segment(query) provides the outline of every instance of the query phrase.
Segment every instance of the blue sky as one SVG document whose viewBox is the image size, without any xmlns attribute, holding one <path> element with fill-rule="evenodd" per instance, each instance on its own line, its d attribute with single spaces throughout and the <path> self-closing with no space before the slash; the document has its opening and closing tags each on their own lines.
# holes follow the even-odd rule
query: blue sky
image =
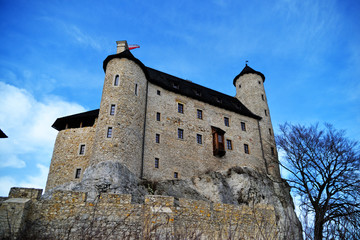
<svg viewBox="0 0 360 240">
<path fill-rule="evenodd" d="M 0 128 L 8 135 L 9 139 L 0 139 L 0 196 L 7 196 L 10 186 L 20 186 L 44 188 L 57 131 L 50 127 L 57 117 L 99 108 L 104 76 L 102 61 L 116 50 L 115 40 L 127 40 L 129 44 L 140 44 L 140 49 L 133 50 L 133 55 L 148 66 L 234 96 L 233 78 L 241 71 L 247 59 L 252 68 L 263 73 L 266 77 L 265 85 L 275 132 L 279 124 L 286 122 L 306 124 L 328 122 L 334 124 L 336 128 L 346 130 L 351 139 L 360 140 L 360 1 L 312 0 L 245 1 L 241 0 L 185 1 L 110 1 L 44 1 L 0 0 Z"/>
</svg>

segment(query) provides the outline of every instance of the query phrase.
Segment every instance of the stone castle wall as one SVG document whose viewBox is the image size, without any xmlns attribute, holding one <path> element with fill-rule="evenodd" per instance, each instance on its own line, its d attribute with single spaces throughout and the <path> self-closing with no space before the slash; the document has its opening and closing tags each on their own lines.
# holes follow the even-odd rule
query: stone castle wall
<svg viewBox="0 0 360 240">
<path fill-rule="evenodd" d="M 235 166 L 247 166 L 259 172 L 264 173 L 266 172 L 260 141 L 258 124 L 256 119 L 245 116 L 184 96 L 171 92 L 153 84 L 149 83 L 148 98 L 148 113 L 146 125 L 145 146 L 144 175 L 146 179 L 157 180 L 174 179 L 174 172 L 178 172 L 178 177 L 184 179 L 200 175 L 208 171 L 217 171 L 226 170 Z M 222 157 L 213 156 L 213 139 L 211 125 L 220 128 L 226 132 L 224 136 L 226 154 Z M 184 129 L 184 138 L 179 140 L 178 136 L 178 128 Z M 184 104 L 184 113 L 178 113 L 178 103 Z M 232 144 L 232 150 L 226 149 L 226 140 L 231 140 Z M 197 116 L 197 109 L 202 110 L 203 119 L 199 119 Z M 248 144 L 250 153 L 245 155 L 244 148 L 244 144 Z M 197 144 L 197 134 L 202 135 L 202 144 Z M 159 167 L 155 169 L 155 158 L 159 158 Z M 241 130 L 241 122 L 244 122 L 246 126 L 246 131 Z M 156 134 L 160 134 L 160 142 L 156 143 L 155 138 Z M 229 118 L 229 126 L 225 126 L 224 117 Z M 160 121 L 156 120 L 156 113 L 160 113 Z"/>
<path fill-rule="evenodd" d="M 66 129 L 59 132 L 57 136 L 52 157 L 46 186 L 46 190 L 52 189 L 53 187 L 61 185 L 70 182 L 79 182 L 85 169 L 89 166 L 94 141 L 96 122 L 93 127 L 76 128 Z M 80 144 L 85 144 L 85 151 L 83 155 L 80 155 Z M 81 169 L 80 178 L 76 179 L 75 177 L 76 169 Z"/>
<path fill-rule="evenodd" d="M 135 204 L 131 202 L 131 195 L 119 195 L 104 193 L 100 194 L 95 200 L 87 200 L 87 193 L 77 192 L 58 191 L 54 192 L 50 199 L 42 199 L 38 196 L 34 198 L 18 198 L 30 196 L 27 189 L 17 189 L 16 192 L 25 192 L 25 194 L 10 195 L 8 199 L 0 205 L 0 238 L 10 237 L 12 240 L 23 236 L 32 239 L 150 239 L 169 239 L 174 236 L 183 239 L 197 236 L 201 239 L 252 239 L 278 239 L 279 230 L 275 223 L 275 215 L 273 206 L 259 204 L 252 207 L 216 203 L 212 204 L 202 201 L 179 199 L 175 201 L 173 197 L 159 196 L 146 196 L 144 204 Z"/>
</svg>

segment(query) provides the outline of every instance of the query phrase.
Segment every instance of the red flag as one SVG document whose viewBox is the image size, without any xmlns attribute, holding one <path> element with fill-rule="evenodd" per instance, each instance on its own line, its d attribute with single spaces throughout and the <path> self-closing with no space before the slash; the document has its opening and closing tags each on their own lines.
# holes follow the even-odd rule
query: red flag
<svg viewBox="0 0 360 240">
<path fill-rule="evenodd" d="M 132 44 L 128 46 L 129 50 L 136 49 L 136 48 L 140 48 L 140 46 L 136 44 Z"/>
</svg>

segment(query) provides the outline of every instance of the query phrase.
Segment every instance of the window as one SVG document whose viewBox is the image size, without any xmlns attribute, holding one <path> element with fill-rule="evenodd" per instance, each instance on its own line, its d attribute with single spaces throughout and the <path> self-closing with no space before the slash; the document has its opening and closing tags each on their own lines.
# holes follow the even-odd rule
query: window
<svg viewBox="0 0 360 240">
<path fill-rule="evenodd" d="M 271 147 L 271 155 L 274 156 L 275 155 L 275 151 L 274 147 Z"/>
<path fill-rule="evenodd" d="M 239 84 L 239 88 L 241 88 L 241 84 Z"/>
<path fill-rule="evenodd" d="M 244 152 L 247 154 L 249 154 L 249 145 L 248 144 L 244 144 Z"/>
<path fill-rule="evenodd" d="M 271 136 L 272 135 L 272 131 L 270 127 L 269 129 L 269 135 Z"/>
<path fill-rule="evenodd" d="M 180 113 L 184 113 L 184 105 L 180 103 L 178 103 L 178 112 Z"/>
<path fill-rule="evenodd" d="M 246 126 L 245 122 L 241 122 L 241 127 L 242 131 L 246 131 Z"/>
<path fill-rule="evenodd" d="M 194 90 L 196 95 L 199 96 L 201 96 L 201 92 L 198 90 Z"/>
<path fill-rule="evenodd" d="M 222 129 L 215 127 L 212 126 L 213 144 L 213 154 L 214 156 L 218 156 L 220 157 L 224 156 L 226 152 L 225 153 L 224 140 L 223 142 L 224 138 L 225 131 L 222 130 Z"/>
<path fill-rule="evenodd" d="M 216 99 L 218 103 L 222 103 L 222 99 L 218 97 Z"/>
<path fill-rule="evenodd" d="M 108 127 L 107 132 L 107 138 L 111 138 L 112 136 L 112 129 L 113 131 L 112 127 Z"/>
<path fill-rule="evenodd" d="M 202 144 L 202 135 L 198 134 L 197 135 L 197 142 L 198 144 Z"/>
<path fill-rule="evenodd" d="M 135 95 L 138 95 L 138 84 L 135 84 Z"/>
<path fill-rule="evenodd" d="M 110 111 L 110 115 L 115 115 L 115 104 L 111 104 Z"/>
<path fill-rule="evenodd" d="M 156 143 L 160 143 L 160 134 L 156 134 Z"/>
<path fill-rule="evenodd" d="M 226 145 L 228 150 L 232 150 L 232 141 L 228 139 L 226 141 Z"/>
<path fill-rule="evenodd" d="M 178 178 L 178 172 L 174 172 L 174 178 Z"/>
<path fill-rule="evenodd" d="M 114 86 L 118 86 L 119 84 L 119 75 L 116 75 L 115 78 L 114 82 Z"/>
<path fill-rule="evenodd" d="M 177 83 L 173 83 L 173 88 L 178 89 L 179 89 L 179 84 Z"/>
<path fill-rule="evenodd" d="M 262 100 L 264 101 L 265 100 L 264 95 L 265 94 L 261 94 Z"/>
<path fill-rule="evenodd" d="M 160 121 L 161 117 L 161 116 L 160 112 L 157 112 L 156 115 L 156 120 L 159 121 Z"/>
<path fill-rule="evenodd" d="M 79 179 L 81 175 L 81 168 L 77 168 L 75 174 L 75 179 Z"/>
<path fill-rule="evenodd" d="M 225 126 L 229 127 L 229 118 L 228 117 L 224 117 L 224 122 Z"/>
<path fill-rule="evenodd" d="M 202 110 L 197 109 L 197 118 L 199 119 L 203 119 L 203 117 Z"/>
<path fill-rule="evenodd" d="M 179 139 L 183 139 L 183 129 L 178 129 L 178 137 Z"/>
<path fill-rule="evenodd" d="M 259 82 L 258 80 L 258 84 L 261 84 L 260 80 Z"/>
<path fill-rule="evenodd" d="M 161 91 L 159 90 L 157 90 L 157 95 L 161 95 Z"/>
<path fill-rule="evenodd" d="M 267 110 L 264 110 L 265 116 L 269 115 L 267 114 Z"/>
<path fill-rule="evenodd" d="M 155 168 L 159 168 L 159 158 L 155 158 Z"/>
<path fill-rule="evenodd" d="M 79 150 L 79 155 L 84 155 L 85 153 L 85 144 L 81 144 Z"/>
</svg>

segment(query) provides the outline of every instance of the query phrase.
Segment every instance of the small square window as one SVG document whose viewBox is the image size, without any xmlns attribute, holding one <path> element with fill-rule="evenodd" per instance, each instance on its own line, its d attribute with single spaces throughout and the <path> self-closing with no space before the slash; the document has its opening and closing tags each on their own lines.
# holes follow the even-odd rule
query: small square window
<svg viewBox="0 0 360 240">
<path fill-rule="evenodd" d="M 80 147 L 79 151 L 79 155 L 84 155 L 85 153 L 85 144 L 81 144 Z"/>
<path fill-rule="evenodd" d="M 242 131 L 246 131 L 246 126 L 245 122 L 241 122 L 241 127 Z"/>
<path fill-rule="evenodd" d="M 81 168 L 77 168 L 75 174 L 75 179 L 79 179 L 81 175 Z"/>
<path fill-rule="evenodd" d="M 258 84 L 261 84 L 260 80 L 259 82 L 258 80 Z"/>
<path fill-rule="evenodd" d="M 268 116 L 267 111 L 268 110 L 264 110 L 265 116 Z"/>
<path fill-rule="evenodd" d="M 161 91 L 159 90 L 157 90 L 157 95 L 161 95 Z"/>
<path fill-rule="evenodd" d="M 110 111 L 110 115 L 115 115 L 115 104 L 111 104 Z"/>
<path fill-rule="evenodd" d="M 183 137 L 183 131 L 184 133 L 183 129 L 178 129 L 178 137 L 179 139 L 183 139 L 184 135 Z"/>
<path fill-rule="evenodd" d="M 180 113 L 184 113 L 184 105 L 180 103 L 178 103 L 178 112 Z"/>
<path fill-rule="evenodd" d="M 271 147 L 271 155 L 274 156 L 275 155 L 275 151 L 274 147 Z"/>
<path fill-rule="evenodd" d="M 247 154 L 249 154 L 249 145 L 248 144 L 244 144 L 244 152 Z"/>
<path fill-rule="evenodd" d="M 232 150 L 232 141 L 228 139 L 226 141 L 226 145 L 228 150 Z"/>
<path fill-rule="evenodd" d="M 112 129 L 113 131 L 112 127 L 108 127 L 107 132 L 107 138 L 111 138 L 112 136 Z"/>
<path fill-rule="evenodd" d="M 178 172 L 174 172 L 174 178 L 178 178 Z"/>
<path fill-rule="evenodd" d="M 160 134 L 156 134 L 156 143 L 160 143 Z"/>
<path fill-rule="evenodd" d="M 155 168 L 159 168 L 159 158 L 155 158 Z"/>
<path fill-rule="evenodd" d="M 161 116 L 160 112 L 157 112 L 156 115 L 156 120 L 159 121 L 161 120 Z"/>
<path fill-rule="evenodd" d="M 202 110 L 198 109 L 197 110 L 197 118 L 199 119 L 203 119 L 203 117 Z"/>
<path fill-rule="evenodd" d="M 114 86 L 118 86 L 119 84 L 119 75 L 116 75 L 115 78 L 114 82 Z"/>
<path fill-rule="evenodd" d="M 224 122 L 225 126 L 229 127 L 229 118 L 228 117 L 224 117 Z"/>
<path fill-rule="evenodd" d="M 202 135 L 198 134 L 197 135 L 197 142 L 198 144 L 202 144 Z"/>
</svg>

